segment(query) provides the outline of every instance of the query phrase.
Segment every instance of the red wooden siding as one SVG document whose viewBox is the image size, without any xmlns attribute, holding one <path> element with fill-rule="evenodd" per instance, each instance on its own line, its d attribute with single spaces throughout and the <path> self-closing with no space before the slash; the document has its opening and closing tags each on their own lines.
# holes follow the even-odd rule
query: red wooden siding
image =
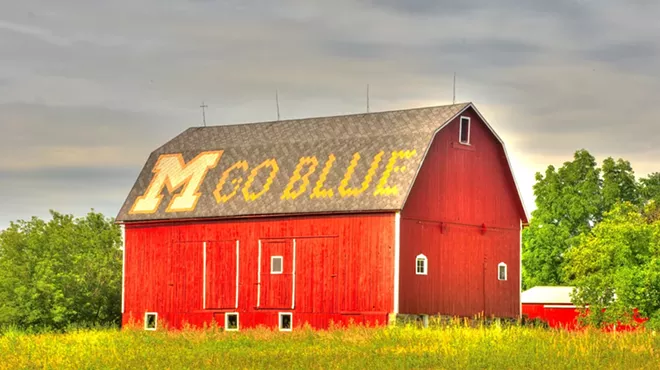
<svg viewBox="0 0 660 370">
<path fill-rule="evenodd" d="M 260 293 L 257 300 L 257 307 L 262 308 L 269 308 L 290 309 L 294 307 L 293 294 L 293 242 L 292 238 L 287 240 L 273 241 L 261 241 L 260 264 Z M 282 273 L 276 274 L 271 273 L 271 258 L 277 256 L 282 257 Z"/>
<path fill-rule="evenodd" d="M 239 273 L 236 259 L 237 255 L 237 241 L 229 240 L 230 241 L 207 242 L 206 247 L 206 277 L 205 282 L 206 286 L 205 293 L 206 299 L 204 308 L 215 309 L 227 309 L 236 307 L 237 297 L 237 293 L 236 278 Z"/>
<path fill-rule="evenodd" d="M 459 116 L 437 134 L 417 177 L 401 216 L 400 269 L 400 312 L 414 314 L 439 314 L 469 316 L 481 313 L 503 317 L 517 317 L 520 311 L 520 223 L 524 213 L 502 147 L 496 138 L 470 108 L 463 115 L 471 118 L 470 146 L 459 144 Z M 423 253 L 428 259 L 428 275 L 415 275 L 415 257 Z M 497 279 L 497 267 L 500 262 L 507 263 L 508 274 L 506 282 Z"/>
<path fill-rule="evenodd" d="M 560 305 L 556 304 L 550 306 L 542 304 L 522 304 L 523 315 L 532 320 L 537 319 L 546 322 L 550 328 L 561 328 L 573 330 L 578 328 L 578 321 L 579 311 L 571 304 Z"/>
<path fill-rule="evenodd" d="M 211 323 L 215 319 L 223 327 L 225 312 L 239 312 L 240 328 L 262 325 L 277 327 L 277 312 L 293 312 L 294 328 L 307 322 L 314 327 L 326 328 L 331 320 L 339 324 L 352 320 L 356 322 L 385 323 L 393 307 L 394 265 L 394 215 L 389 213 L 337 216 L 317 216 L 194 222 L 166 222 L 154 224 L 126 224 L 126 258 L 124 323 L 134 320 L 141 324 L 145 312 L 158 312 L 159 325 L 166 323 L 173 327 L 181 327 L 184 322 L 197 326 Z M 283 274 L 270 274 L 270 258 L 274 255 L 283 257 Z M 239 278 L 238 293 L 238 308 L 235 309 L 237 273 Z M 240 265 L 236 266 L 236 246 L 238 240 Z M 259 244 L 261 244 L 261 261 L 259 261 Z"/>
</svg>

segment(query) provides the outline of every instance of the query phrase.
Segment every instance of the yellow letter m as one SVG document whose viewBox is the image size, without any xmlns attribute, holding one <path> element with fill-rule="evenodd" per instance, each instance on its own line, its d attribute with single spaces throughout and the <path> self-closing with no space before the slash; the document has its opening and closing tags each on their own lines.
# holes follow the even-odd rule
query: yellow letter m
<svg viewBox="0 0 660 370">
<path fill-rule="evenodd" d="M 186 164 L 181 154 L 168 154 L 160 156 L 152 171 L 154 175 L 149 185 L 143 195 L 138 197 L 129 212 L 131 214 L 149 214 L 157 211 L 163 198 L 162 191 L 165 186 L 171 194 L 182 186 L 183 190 L 178 194 L 173 196 L 165 212 L 178 212 L 194 210 L 201 194 L 198 191 L 208 171 L 216 166 L 221 156 L 224 151 L 210 151 L 201 153 Z"/>
</svg>

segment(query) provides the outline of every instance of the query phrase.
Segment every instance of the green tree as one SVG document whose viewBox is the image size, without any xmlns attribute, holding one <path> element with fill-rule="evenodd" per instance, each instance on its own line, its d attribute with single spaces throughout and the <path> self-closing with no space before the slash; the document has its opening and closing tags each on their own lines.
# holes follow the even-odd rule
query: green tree
<svg viewBox="0 0 660 370">
<path fill-rule="evenodd" d="M 534 188 L 537 207 L 532 216 L 529 227 L 523 232 L 523 284 L 525 288 L 540 285 L 560 285 L 566 281 L 561 268 L 564 263 L 564 254 L 570 248 L 572 238 L 588 230 L 601 219 L 602 199 L 602 179 L 594 157 L 587 150 L 579 150 L 575 152 L 573 161 L 565 162 L 562 167 L 556 170 L 552 165 L 547 168 L 544 176 L 537 172 Z"/>
<path fill-rule="evenodd" d="M 619 159 L 615 162 L 613 158 L 609 157 L 604 160 L 602 167 L 603 177 L 603 183 L 602 192 L 603 198 L 602 211 L 607 211 L 611 209 L 615 203 L 620 201 L 629 202 L 636 204 L 640 204 L 639 186 L 635 178 L 630 162 Z"/>
<path fill-rule="evenodd" d="M 660 204 L 660 172 L 656 172 L 651 174 L 646 178 L 640 179 L 640 190 L 642 201 L 646 203 L 653 200 L 658 204 Z"/>
<path fill-rule="evenodd" d="M 120 229 L 112 220 L 92 211 L 86 217 L 76 219 L 72 216 L 51 211 L 52 219 L 47 222 L 35 217 L 28 221 L 21 220 L 11 223 L 10 227 L 0 233 L 0 297 L 3 303 L 0 307 L 0 324 L 13 324 L 25 327 L 37 326 L 58 329 L 71 324 L 118 323 L 120 316 L 121 292 L 121 268 L 122 258 Z"/>
<path fill-rule="evenodd" d="M 592 231 L 576 238 L 576 245 L 566 253 L 567 262 L 565 268 L 568 274 L 574 277 L 573 285 L 577 288 L 573 298 L 574 303 L 580 306 L 589 305 L 589 313 L 584 320 L 588 323 L 598 325 L 631 322 L 633 309 L 637 308 L 642 316 L 650 319 L 648 325 L 652 327 L 660 327 L 660 263 L 660 219 L 656 217 L 659 208 L 655 202 L 650 202 L 641 213 L 638 206 L 628 202 L 615 204 L 611 211 L 606 213 L 603 221 L 594 227 Z"/>
<path fill-rule="evenodd" d="M 619 202 L 629 202 L 640 207 L 648 200 L 657 195 L 660 200 L 660 175 L 654 175 L 637 183 L 631 164 L 623 159 L 614 160 L 611 156 L 604 160 L 600 169 L 594 157 L 587 151 L 583 149 L 575 152 L 573 160 L 566 162 L 557 170 L 552 166 L 548 167 L 544 176 L 537 172 L 534 188 L 537 208 L 533 213 L 529 227 L 523 233 L 523 287 L 527 288 L 538 285 L 562 285 L 569 284 L 572 278 L 564 268 L 566 254 L 576 242 L 575 238 L 588 232 L 602 220 L 603 214 Z"/>
</svg>

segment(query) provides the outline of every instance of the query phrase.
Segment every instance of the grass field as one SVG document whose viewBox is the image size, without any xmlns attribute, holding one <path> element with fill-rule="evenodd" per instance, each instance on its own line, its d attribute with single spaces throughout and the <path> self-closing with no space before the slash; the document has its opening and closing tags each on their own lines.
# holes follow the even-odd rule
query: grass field
<svg viewBox="0 0 660 370">
<path fill-rule="evenodd" d="M 0 369 L 49 368 L 78 369 L 104 369 L 109 368 L 138 369 L 263 368 L 308 369 L 331 368 L 380 369 L 384 368 L 553 369 L 660 369 L 660 336 L 653 333 L 605 333 L 595 332 L 573 333 L 532 328 L 510 327 L 471 328 L 458 326 L 424 329 L 405 327 L 371 329 L 361 327 L 316 332 L 303 329 L 288 333 L 275 332 L 265 329 L 246 330 L 238 333 L 216 330 L 169 332 L 147 332 L 139 330 L 83 330 L 60 334 L 27 334 L 11 329 L 0 336 Z"/>
</svg>

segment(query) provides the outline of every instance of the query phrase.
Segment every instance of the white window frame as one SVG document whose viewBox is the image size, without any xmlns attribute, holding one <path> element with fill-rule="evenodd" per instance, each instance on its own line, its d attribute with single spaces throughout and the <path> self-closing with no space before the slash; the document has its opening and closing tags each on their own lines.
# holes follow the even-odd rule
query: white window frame
<svg viewBox="0 0 660 370">
<path fill-rule="evenodd" d="M 156 312 L 145 312 L 144 319 L 144 330 L 152 331 L 156 331 L 158 326 L 158 313 Z M 147 317 L 150 315 L 153 315 L 155 319 L 155 324 L 154 328 L 149 328 L 147 327 L 148 323 Z"/>
<path fill-rule="evenodd" d="M 466 116 L 461 116 L 459 119 L 459 143 L 465 145 L 470 145 L 471 133 L 471 118 Z M 461 132 L 462 134 L 463 121 L 466 120 L 468 125 L 467 132 L 467 141 L 462 141 L 462 137 Z"/>
<path fill-rule="evenodd" d="M 225 321 L 224 330 L 227 331 L 239 331 L 240 327 L 240 317 L 238 312 L 226 312 L 225 315 Z M 236 317 L 236 328 L 234 329 L 229 329 L 228 326 L 229 319 L 229 315 L 235 315 Z"/>
<path fill-rule="evenodd" d="M 284 270 L 283 257 L 284 256 L 271 256 L 270 267 L 270 273 L 273 274 L 282 274 Z M 276 259 L 280 259 L 280 264 L 281 269 L 278 273 L 278 271 L 274 271 L 273 266 L 274 268 L 274 260 Z"/>
<path fill-rule="evenodd" d="M 508 268 L 506 263 L 502 262 L 498 264 L 497 275 L 498 280 L 501 281 L 506 281 L 508 278 Z M 504 277 L 503 280 L 500 276 L 500 270 L 503 266 L 504 270 Z"/>
<path fill-rule="evenodd" d="M 416 275 L 428 275 L 428 259 L 424 254 L 420 254 L 416 256 L 415 261 L 415 271 Z M 420 273 L 418 270 L 418 264 L 419 260 L 422 260 L 424 265 L 424 271 Z"/>
<path fill-rule="evenodd" d="M 278 327 L 279 331 L 284 331 L 288 332 L 292 331 L 293 325 L 293 313 L 291 312 L 279 312 L 278 315 Z M 286 329 L 282 327 L 282 317 L 285 316 L 289 316 L 290 318 L 290 328 Z"/>
</svg>

